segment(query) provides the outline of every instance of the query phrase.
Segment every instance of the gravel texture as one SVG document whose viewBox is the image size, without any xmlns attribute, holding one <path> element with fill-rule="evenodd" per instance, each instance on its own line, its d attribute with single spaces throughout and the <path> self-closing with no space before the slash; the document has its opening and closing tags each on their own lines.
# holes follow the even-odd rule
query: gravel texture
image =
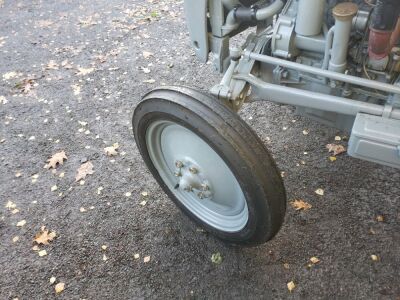
<svg viewBox="0 0 400 300">
<path fill-rule="evenodd" d="M 131 114 L 142 95 L 151 88 L 166 84 L 188 85 L 207 90 L 221 78 L 209 64 L 199 64 L 190 46 L 184 21 L 182 1 L 129 1 L 113 0 L 75 1 L 5 0 L 0 2 L 0 229 L 0 299 L 64 299 L 209 298 L 400 299 L 400 248 L 399 171 L 342 155 L 331 163 L 325 145 L 346 134 L 294 114 L 294 108 L 265 102 L 255 102 L 245 105 L 240 114 L 254 129 L 272 152 L 284 176 L 289 201 L 302 198 L 313 206 L 307 211 L 295 211 L 289 204 L 285 224 L 274 240 L 258 247 L 244 248 L 228 245 L 203 232 L 177 210 L 155 182 L 142 161 L 131 134 Z M 33 249 L 33 238 L 43 225 L 57 233 L 57 238 L 39 249 L 46 249 L 48 255 L 41 257 Z M 53 172 L 44 168 L 47 159 L 63 149 L 69 158 Z M 94 173 L 75 183 L 76 170 L 86 161 L 92 162 Z M 107 157 L 103 148 L 119 143 L 118 156 Z M 211 260 L 211 255 L 218 252 L 222 255 L 222 264 L 216 265 Z M 65 290 L 56 296 L 54 284 L 65 282 Z M 286 285 L 292 280 L 296 288 L 290 293 Z M 316 256 L 321 262 L 310 265 L 310 258 Z M 314 193 L 319 187 L 325 191 L 323 197 Z M 5 207 L 10 200 L 19 211 Z M 15 226 L 20 220 L 27 220 L 23 227 Z M 57 278 L 53 285 L 48 280 L 53 276 Z M 371 255 L 377 255 L 377 261 L 372 260 Z M 50 191 L 55 184 L 58 190 Z"/>
</svg>

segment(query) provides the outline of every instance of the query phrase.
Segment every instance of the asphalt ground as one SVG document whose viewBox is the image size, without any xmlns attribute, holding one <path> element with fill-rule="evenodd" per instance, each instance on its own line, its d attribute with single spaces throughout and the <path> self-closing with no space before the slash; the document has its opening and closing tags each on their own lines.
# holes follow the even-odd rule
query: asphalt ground
<svg viewBox="0 0 400 300">
<path fill-rule="evenodd" d="M 199 64 L 190 45 L 184 21 L 182 1 L 124 1 L 116 0 L 74 1 L 0 1 L 0 247 L 0 299 L 119 299 L 156 298 L 287 299 L 400 299 L 400 250 L 399 171 L 342 155 L 332 162 L 326 148 L 327 143 L 347 143 L 335 141 L 335 136 L 343 137 L 348 134 L 296 115 L 293 107 L 264 102 L 247 103 L 240 112 L 241 117 L 252 126 L 273 154 L 284 177 L 289 202 L 300 199 L 312 205 L 310 209 L 297 211 L 288 203 L 286 221 L 274 240 L 258 247 L 246 248 L 228 245 L 201 230 L 180 212 L 162 191 L 144 165 L 132 136 L 131 119 L 133 109 L 147 90 L 162 85 L 187 85 L 206 91 L 221 78 L 209 64 Z M 43 225 L 57 236 L 47 245 L 37 245 L 33 241 Z M 54 170 L 43 168 L 49 157 L 64 150 L 68 159 Z M 75 177 L 78 169 L 85 161 L 93 164 L 93 172 L 77 182 Z M 103 148 L 119 144 L 117 156 L 107 156 Z M 211 255 L 219 252 L 223 258 L 220 264 L 212 263 Z M 56 295 L 55 286 L 64 282 L 64 290 Z M 290 293 L 287 286 L 292 280 L 296 287 Z M 323 189 L 324 195 L 315 194 L 316 189 Z M 312 256 L 320 261 L 312 264 Z"/>
</svg>

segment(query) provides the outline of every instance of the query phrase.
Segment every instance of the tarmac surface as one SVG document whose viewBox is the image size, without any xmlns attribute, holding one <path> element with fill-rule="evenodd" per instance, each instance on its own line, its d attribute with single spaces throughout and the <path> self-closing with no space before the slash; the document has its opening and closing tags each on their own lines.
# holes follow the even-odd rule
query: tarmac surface
<svg viewBox="0 0 400 300">
<path fill-rule="evenodd" d="M 281 230 L 273 240 L 259 247 L 247 248 L 228 245 L 201 230 L 178 210 L 162 191 L 144 165 L 132 136 L 131 119 L 133 110 L 146 91 L 160 85 L 185 85 L 207 90 L 221 78 L 209 64 L 199 64 L 190 46 L 183 13 L 183 1 L 140 1 L 102 0 L 18 1 L 4 0 L 0 5 L 0 299 L 170 299 L 174 298 L 269 299 L 400 299 L 400 174 L 398 170 L 355 159 L 343 154 L 331 161 L 325 144 L 337 143 L 347 146 L 345 141 L 335 141 L 335 137 L 349 135 L 296 115 L 293 107 L 258 101 L 245 105 L 240 112 L 241 117 L 252 126 L 273 154 L 284 177 L 289 202 L 301 199 L 312 205 L 311 209 L 297 211 L 289 203 L 285 222 Z M 32 242 L 43 225 L 57 236 L 46 245 Z M 47 159 L 64 150 L 68 159 L 54 169 L 44 169 Z M 86 162 L 93 164 L 93 173 L 76 182 L 78 167 Z M 118 143 L 117 155 L 108 157 L 103 149 Z M 211 255 L 218 252 L 223 256 L 220 264 L 212 263 Z M 290 293 L 287 286 L 292 280 L 296 287 Z M 64 289 L 56 295 L 55 286 L 61 287 L 64 282 Z M 320 261 L 312 264 L 311 257 L 315 257 Z M 314 192 L 323 189 L 323 196 Z"/>
</svg>

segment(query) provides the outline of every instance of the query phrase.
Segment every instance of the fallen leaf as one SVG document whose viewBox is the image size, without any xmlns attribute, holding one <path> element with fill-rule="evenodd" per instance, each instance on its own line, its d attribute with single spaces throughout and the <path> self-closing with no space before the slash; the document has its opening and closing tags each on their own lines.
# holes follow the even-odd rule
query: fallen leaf
<svg viewBox="0 0 400 300">
<path fill-rule="evenodd" d="M 63 165 L 63 161 L 67 159 L 67 157 L 65 151 L 61 151 L 57 153 L 56 153 L 49 159 L 46 161 L 48 162 L 44 167 L 48 169 L 52 168 L 55 169 L 57 165 L 57 164 L 62 165 Z"/>
<path fill-rule="evenodd" d="M 104 253 L 103 255 L 103 259 L 102 257 L 103 261 L 107 261 L 108 259 L 106 255 Z"/>
<path fill-rule="evenodd" d="M 9 200 L 6 204 L 5 207 L 9 210 L 14 209 L 16 208 L 16 204 Z"/>
<path fill-rule="evenodd" d="M 71 65 L 68 61 L 68 59 L 65 60 L 61 62 L 61 66 L 66 69 L 71 69 L 73 68 L 72 63 Z"/>
<path fill-rule="evenodd" d="M 319 187 L 316 191 L 315 189 L 315 193 L 318 195 L 323 196 L 324 194 L 324 190 L 320 188 Z"/>
<path fill-rule="evenodd" d="M 335 138 L 335 141 L 341 141 L 342 138 L 339 136 L 335 136 L 334 140 Z"/>
<path fill-rule="evenodd" d="M 107 249 L 107 245 L 103 245 L 101 246 L 102 250 L 106 250 Z"/>
<path fill-rule="evenodd" d="M 307 130 L 303 130 L 302 134 L 303 132 L 303 135 L 308 135 L 309 133 L 309 131 Z"/>
<path fill-rule="evenodd" d="M 313 264 L 316 264 L 320 262 L 320 261 L 321 260 L 316 257 L 311 257 L 310 260 Z"/>
<path fill-rule="evenodd" d="M 62 292 L 65 288 L 65 283 L 61 282 L 57 283 L 55 286 L 55 290 L 56 294 L 58 294 Z"/>
<path fill-rule="evenodd" d="M 289 269 L 290 267 L 289 263 L 284 263 L 283 266 L 285 269 Z"/>
<path fill-rule="evenodd" d="M 45 226 L 41 226 L 41 231 L 36 234 L 34 240 L 37 244 L 42 244 L 46 245 L 50 243 L 48 242 L 51 241 L 56 237 L 56 232 L 45 229 Z"/>
<path fill-rule="evenodd" d="M 312 206 L 312 205 L 302 200 L 295 200 L 291 202 L 292 207 L 296 209 L 294 210 L 307 210 L 311 208 Z"/>
<path fill-rule="evenodd" d="M 143 263 L 148 263 L 150 261 L 151 257 L 150 256 L 146 256 L 147 257 L 144 257 L 143 261 L 145 262 Z"/>
<path fill-rule="evenodd" d="M 131 192 L 126 192 L 125 195 L 126 197 L 130 197 L 131 196 Z"/>
<path fill-rule="evenodd" d="M 376 255 L 371 255 L 371 259 L 374 261 L 378 261 L 379 257 Z"/>
<path fill-rule="evenodd" d="M 330 156 L 329 159 L 332 163 L 333 162 L 337 160 L 338 159 L 334 156 Z"/>
<path fill-rule="evenodd" d="M 151 53 L 153 52 L 143 51 L 143 53 L 142 53 L 144 58 L 147 59 L 155 54 Z"/>
<path fill-rule="evenodd" d="M 155 80 L 153 79 L 147 79 L 149 80 L 144 80 L 143 83 L 151 83 L 149 84 L 155 83 Z"/>
<path fill-rule="evenodd" d="M 48 70 L 58 70 L 59 66 L 54 60 L 50 60 L 45 69 Z"/>
<path fill-rule="evenodd" d="M 119 148 L 119 144 L 117 143 L 112 144 L 114 145 L 104 148 L 104 150 L 106 154 L 106 155 L 110 156 L 114 156 L 118 155 L 117 149 Z"/>
<path fill-rule="evenodd" d="M 15 244 L 19 239 L 19 236 L 14 236 L 12 240 Z"/>
<path fill-rule="evenodd" d="M 9 101 L 3 96 L 0 96 L 0 102 L 1 104 L 5 104 Z"/>
<path fill-rule="evenodd" d="M 41 249 L 36 245 L 35 244 L 32 248 L 33 251 L 38 251 Z"/>
<path fill-rule="evenodd" d="M 47 251 L 45 250 L 40 250 L 38 253 L 39 256 L 42 257 L 47 255 Z"/>
<path fill-rule="evenodd" d="M 18 227 L 22 227 L 26 224 L 26 220 L 22 220 L 20 221 L 15 225 Z"/>
<path fill-rule="evenodd" d="M 294 282 L 292 281 L 291 281 L 287 283 L 287 287 L 290 293 L 291 292 L 293 291 L 291 290 L 294 290 L 296 286 Z"/>
<path fill-rule="evenodd" d="M 13 214 L 15 214 L 19 212 L 19 209 L 14 209 L 10 212 Z"/>
<path fill-rule="evenodd" d="M 56 277 L 52 276 L 49 280 L 49 281 L 52 285 L 56 280 Z"/>
<path fill-rule="evenodd" d="M 76 182 L 80 180 L 85 178 L 87 175 L 92 174 L 94 173 L 93 168 L 93 164 L 89 161 L 85 163 L 84 163 L 78 168 L 76 178 Z"/>
<path fill-rule="evenodd" d="M 4 74 L 3 73 L 3 78 L 4 80 L 8 80 L 11 79 L 16 78 L 22 75 L 22 73 L 18 73 L 14 71 L 10 71 L 12 72 L 8 72 Z"/>
<path fill-rule="evenodd" d="M 80 212 L 86 212 L 87 211 L 84 207 L 80 207 Z"/>
<path fill-rule="evenodd" d="M 328 152 L 333 152 L 333 156 L 335 156 L 341 154 L 341 153 L 346 152 L 346 148 L 344 146 L 335 144 L 327 144 L 326 147 L 328 150 Z"/>
<path fill-rule="evenodd" d="M 143 191 L 142 193 L 141 191 L 141 195 L 144 197 L 147 197 L 148 196 L 148 192 L 147 191 Z"/>
<path fill-rule="evenodd" d="M 79 71 L 75 74 L 78 76 L 84 76 L 89 74 L 93 72 L 94 70 L 94 68 L 84 68 L 78 67 L 77 71 L 78 70 Z"/>
<path fill-rule="evenodd" d="M 134 259 L 139 259 L 140 257 L 141 256 L 137 253 L 135 254 L 134 255 Z"/>
<path fill-rule="evenodd" d="M 148 201 L 142 201 L 141 200 L 140 205 L 145 206 L 147 202 Z"/>
<path fill-rule="evenodd" d="M 212 253 L 211 259 L 212 263 L 213 263 L 218 265 L 222 263 L 222 257 L 220 253 L 218 252 L 213 254 Z"/>
<path fill-rule="evenodd" d="M 376 219 L 378 222 L 383 222 L 384 221 L 384 217 L 382 215 L 378 215 L 377 214 Z"/>
<path fill-rule="evenodd" d="M 81 91 L 81 87 L 79 85 L 75 84 L 73 85 L 71 85 L 71 87 L 73 90 L 74 95 L 79 95 Z"/>
<path fill-rule="evenodd" d="M 58 189 L 57 185 L 53 185 L 51 188 L 51 191 L 56 191 Z"/>
</svg>

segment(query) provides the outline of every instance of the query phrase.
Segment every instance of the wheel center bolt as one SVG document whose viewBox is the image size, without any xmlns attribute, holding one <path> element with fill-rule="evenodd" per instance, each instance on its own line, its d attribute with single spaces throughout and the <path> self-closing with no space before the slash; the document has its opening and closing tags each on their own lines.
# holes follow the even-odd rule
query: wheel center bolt
<svg viewBox="0 0 400 300">
<path fill-rule="evenodd" d="M 192 174 L 197 174 L 198 172 L 198 170 L 194 167 L 190 167 L 189 170 Z"/>
<path fill-rule="evenodd" d="M 178 168 L 180 168 L 184 167 L 184 166 L 183 162 L 182 162 L 178 160 L 175 162 L 175 166 Z"/>
<path fill-rule="evenodd" d="M 179 182 L 177 183 L 176 188 L 178 187 L 187 192 L 194 192 L 196 196 L 200 199 L 211 198 L 212 194 L 211 189 L 207 181 L 201 173 L 198 167 L 191 163 L 184 162 L 180 160 L 176 160 L 175 165 L 177 169 L 175 170 L 174 175 L 179 178 Z"/>
</svg>

